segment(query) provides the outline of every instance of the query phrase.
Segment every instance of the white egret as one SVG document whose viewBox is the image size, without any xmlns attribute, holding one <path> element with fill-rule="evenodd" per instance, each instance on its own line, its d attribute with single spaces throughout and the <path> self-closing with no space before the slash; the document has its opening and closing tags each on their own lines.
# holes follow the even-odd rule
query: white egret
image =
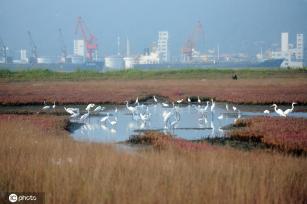
<svg viewBox="0 0 307 204">
<path fill-rule="evenodd" d="M 191 104 L 191 100 L 189 96 L 187 100 L 189 104 L 190 102 Z"/>
<path fill-rule="evenodd" d="M 67 113 L 71 114 L 71 115 L 75 113 L 72 109 L 73 108 L 68 108 L 64 107 L 64 109 Z"/>
<path fill-rule="evenodd" d="M 41 110 L 46 110 L 52 108 L 50 106 L 46 104 L 46 101 L 44 101 L 44 105 Z"/>
<path fill-rule="evenodd" d="M 175 101 L 179 104 L 182 103 L 184 99 L 182 99 Z"/>
<path fill-rule="evenodd" d="M 128 105 L 128 101 L 126 101 L 126 108 L 132 113 L 134 113 L 136 110 L 136 108 Z"/>
<path fill-rule="evenodd" d="M 153 98 L 153 99 L 156 104 L 158 101 L 154 95 Z"/>
<path fill-rule="evenodd" d="M 64 107 L 65 111 L 70 114 L 72 115 L 80 112 L 79 109 L 80 108 L 68 108 Z"/>
<path fill-rule="evenodd" d="M 274 107 L 274 111 L 280 116 L 285 117 L 287 116 L 283 113 L 285 112 L 280 109 L 277 109 L 277 105 L 275 104 L 274 104 L 270 107 Z"/>
<path fill-rule="evenodd" d="M 139 104 L 139 100 L 137 96 L 135 103 L 136 104 L 138 105 Z"/>
<path fill-rule="evenodd" d="M 95 106 L 95 104 L 94 104 L 88 104 L 86 108 L 84 109 L 87 111 L 91 111 L 89 110 Z"/>
<path fill-rule="evenodd" d="M 71 114 L 70 118 L 75 118 L 79 116 L 81 114 L 78 112 L 75 113 L 74 111 L 73 114 Z"/>
<path fill-rule="evenodd" d="M 226 110 L 229 111 L 229 107 L 227 103 L 226 104 Z"/>
<path fill-rule="evenodd" d="M 54 103 L 52 107 L 54 110 L 56 108 L 55 101 L 54 102 Z"/>
<path fill-rule="evenodd" d="M 264 113 L 265 114 L 270 114 L 270 111 L 269 110 L 265 110 Z"/>
<path fill-rule="evenodd" d="M 166 103 L 162 103 L 162 106 L 165 107 L 169 107 L 169 104 Z"/>
<path fill-rule="evenodd" d="M 293 112 L 294 108 L 294 105 L 298 103 L 293 102 L 292 104 L 292 108 L 290 109 L 285 110 L 284 113 L 286 116 L 290 113 Z"/>
<path fill-rule="evenodd" d="M 232 107 L 234 112 L 237 110 L 237 107 L 234 106 Z"/>
<path fill-rule="evenodd" d="M 212 104 L 211 107 L 211 112 L 213 112 L 215 107 L 215 101 L 214 103 L 213 99 L 211 99 Z"/>
<path fill-rule="evenodd" d="M 201 100 L 199 96 L 198 97 L 198 102 L 200 105 L 201 101 Z"/>
<path fill-rule="evenodd" d="M 94 110 L 94 112 L 99 112 L 104 110 L 106 108 L 99 106 L 97 106 Z"/>
<path fill-rule="evenodd" d="M 49 107 L 51 106 L 47 105 L 43 107 L 42 110 L 47 110 L 51 108 Z"/>
</svg>

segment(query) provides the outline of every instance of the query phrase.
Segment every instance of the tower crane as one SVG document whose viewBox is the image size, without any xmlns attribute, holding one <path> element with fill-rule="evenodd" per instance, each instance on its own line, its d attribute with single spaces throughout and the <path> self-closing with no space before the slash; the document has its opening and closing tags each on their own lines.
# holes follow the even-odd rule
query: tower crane
<svg viewBox="0 0 307 204">
<path fill-rule="evenodd" d="M 75 30 L 75 34 L 77 34 L 79 30 L 80 31 L 83 39 L 85 43 L 86 51 L 86 57 L 88 61 L 93 61 L 93 55 L 97 50 L 98 47 L 97 40 L 94 34 L 93 34 L 89 32 L 89 36 L 87 33 L 88 29 L 85 28 L 87 28 L 85 23 L 83 21 L 81 17 L 79 16 L 77 19 L 76 29 Z"/>
<path fill-rule="evenodd" d="M 38 55 L 37 54 L 37 47 L 32 37 L 32 35 L 30 31 L 28 31 L 29 43 L 30 41 L 31 55 L 29 61 L 30 64 L 36 64 L 37 62 Z"/>
<path fill-rule="evenodd" d="M 62 30 L 63 29 L 59 28 L 59 40 L 61 48 L 61 62 L 64 62 L 65 63 L 67 59 L 67 47 L 66 47 L 63 35 Z"/>
</svg>

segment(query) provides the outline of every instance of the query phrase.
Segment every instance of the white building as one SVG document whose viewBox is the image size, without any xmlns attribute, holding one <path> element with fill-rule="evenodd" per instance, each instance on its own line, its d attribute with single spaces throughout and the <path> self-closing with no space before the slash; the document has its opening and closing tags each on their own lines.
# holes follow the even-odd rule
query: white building
<svg viewBox="0 0 307 204">
<path fill-rule="evenodd" d="M 20 52 L 20 62 L 23 63 L 28 63 L 27 52 L 27 50 L 25 49 L 21 49 Z"/>
<path fill-rule="evenodd" d="M 169 34 L 168 31 L 161 31 L 160 30 L 159 35 L 157 46 L 157 50 L 159 54 L 160 58 L 160 62 L 168 62 L 169 58 L 168 45 Z"/>
<path fill-rule="evenodd" d="M 289 48 L 289 34 L 287 33 L 281 33 L 281 52 L 288 52 Z"/>
<path fill-rule="evenodd" d="M 77 56 L 81 57 L 85 57 L 86 53 L 85 41 L 83 40 L 74 40 L 74 55 Z"/>
<path fill-rule="evenodd" d="M 303 58 L 304 54 L 303 52 L 304 48 L 303 43 L 303 34 L 297 34 L 296 39 L 296 47 L 294 48 L 290 48 L 289 43 L 289 37 L 288 33 L 282 33 L 281 36 L 281 50 L 279 51 L 272 52 L 272 58 L 275 59 L 284 59 L 283 64 L 282 62 L 281 67 L 286 68 L 290 67 L 291 68 L 303 68 Z"/>
<path fill-rule="evenodd" d="M 127 37 L 126 46 L 126 57 L 124 57 L 124 61 L 125 69 L 130 69 L 134 68 L 134 67 L 136 63 L 136 62 L 135 58 L 130 55 L 130 42 L 128 38 Z"/>
<path fill-rule="evenodd" d="M 105 57 L 105 67 L 111 70 L 119 70 L 124 68 L 125 64 L 123 57 L 119 55 L 117 55 L 113 56 Z"/>
<path fill-rule="evenodd" d="M 297 46 L 296 58 L 298 61 L 303 62 L 304 58 L 304 39 L 303 34 L 297 34 L 297 41 L 296 48 Z"/>
<path fill-rule="evenodd" d="M 144 54 L 139 56 L 137 62 L 138 60 L 138 64 L 158 64 L 160 63 L 160 59 L 159 54 L 158 52 L 151 52 L 148 54 Z"/>
</svg>

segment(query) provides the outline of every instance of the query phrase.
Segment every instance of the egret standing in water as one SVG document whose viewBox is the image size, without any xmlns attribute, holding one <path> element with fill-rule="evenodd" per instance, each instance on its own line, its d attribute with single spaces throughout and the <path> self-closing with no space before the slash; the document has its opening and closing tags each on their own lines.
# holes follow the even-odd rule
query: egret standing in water
<svg viewBox="0 0 307 204">
<path fill-rule="evenodd" d="M 182 99 L 175 101 L 179 104 L 182 103 L 184 99 Z"/>
<path fill-rule="evenodd" d="M 46 101 L 44 101 L 44 105 L 42 109 L 43 110 L 47 110 L 51 108 L 50 106 L 46 104 Z"/>
<path fill-rule="evenodd" d="M 265 110 L 264 113 L 265 114 L 270 114 L 270 111 L 269 110 Z"/>
<path fill-rule="evenodd" d="M 164 107 L 168 107 L 170 106 L 166 103 L 162 103 L 162 106 Z"/>
<path fill-rule="evenodd" d="M 191 100 L 189 96 L 187 100 L 189 104 L 190 102 L 191 104 Z"/>
<path fill-rule="evenodd" d="M 133 114 L 136 110 L 136 108 L 128 105 L 128 101 L 124 101 L 126 102 L 126 108 L 127 108 L 129 112 Z"/>
<path fill-rule="evenodd" d="M 55 102 L 55 100 L 53 105 L 52 107 L 54 111 L 56 107 Z"/>
<path fill-rule="evenodd" d="M 211 112 L 213 112 L 215 107 L 215 101 L 214 103 L 213 99 L 211 99 L 212 104 L 211 107 Z"/>
<path fill-rule="evenodd" d="M 137 96 L 135 103 L 137 105 L 139 105 L 139 100 Z"/>
<path fill-rule="evenodd" d="M 198 103 L 201 104 L 201 100 L 199 96 L 198 97 Z"/>
<path fill-rule="evenodd" d="M 274 104 L 270 107 L 274 107 L 274 111 L 280 116 L 285 117 L 287 116 L 283 113 L 285 112 L 280 109 L 277 109 L 277 105 L 275 104 Z"/>
<path fill-rule="evenodd" d="M 294 105 L 298 103 L 293 102 L 292 104 L 292 108 L 290 109 L 285 110 L 284 113 L 286 116 L 290 113 L 293 112 L 294 108 Z"/>
<path fill-rule="evenodd" d="M 99 106 L 97 106 L 94 110 L 94 112 L 99 112 L 104 110 L 106 108 Z"/>
<path fill-rule="evenodd" d="M 237 107 L 234 106 L 232 107 L 234 112 L 237 110 Z"/>
<path fill-rule="evenodd" d="M 157 103 L 158 101 L 155 96 L 153 96 L 154 102 Z"/>
<path fill-rule="evenodd" d="M 89 110 L 95 106 L 95 104 L 94 104 L 88 104 L 86 108 L 84 109 L 87 111 L 91 111 Z"/>
</svg>

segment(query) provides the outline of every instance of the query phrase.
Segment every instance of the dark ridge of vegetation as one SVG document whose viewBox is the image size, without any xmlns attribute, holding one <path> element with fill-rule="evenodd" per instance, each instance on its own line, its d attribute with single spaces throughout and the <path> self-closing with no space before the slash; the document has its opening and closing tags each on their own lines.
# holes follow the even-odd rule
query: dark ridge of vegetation
<svg viewBox="0 0 307 204">
<path fill-rule="evenodd" d="M 183 79 L 196 78 L 203 79 L 230 78 L 233 74 L 237 74 L 239 79 L 244 78 L 263 78 L 274 77 L 278 78 L 289 77 L 289 75 L 296 77 L 307 77 L 307 69 L 298 69 L 294 70 L 286 69 L 280 69 L 276 68 L 274 69 L 258 68 L 250 69 L 252 68 L 238 69 L 216 69 L 212 68 L 204 69 L 186 68 L 184 69 L 171 69 L 149 70 L 144 70 L 136 69 L 115 71 L 103 72 L 99 72 L 92 70 L 78 70 L 74 72 L 59 72 L 51 71 L 47 69 L 31 69 L 19 71 L 12 71 L 5 69 L 0 70 L 0 79 L 5 80 L 21 81 L 36 80 L 94 80 L 117 79 L 127 80 L 130 79 Z"/>
</svg>

